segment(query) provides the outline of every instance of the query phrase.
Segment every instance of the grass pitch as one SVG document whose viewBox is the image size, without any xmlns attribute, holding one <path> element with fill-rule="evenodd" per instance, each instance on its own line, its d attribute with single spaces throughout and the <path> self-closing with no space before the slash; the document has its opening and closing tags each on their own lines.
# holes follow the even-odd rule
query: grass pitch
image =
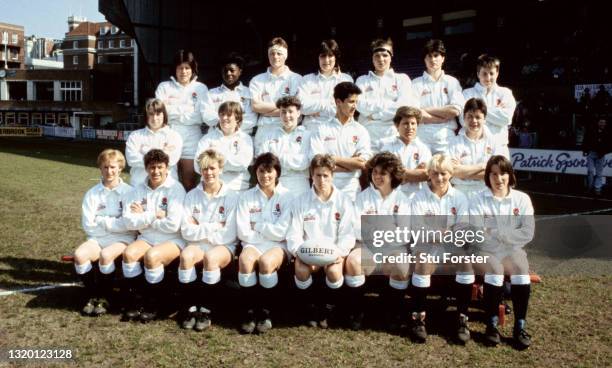
<svg viewBox="0 0 612 368">
<path fill-rule="evenodd" d="M 475 309 L 471 321 L 474 338 L 466 347 L 454 345 L 450 340 L 452 330 L 443 318 L 430 322 L 428 344 L 414 345 L 406 336 L 388 333 L 374 322 L 367 330 L 356 332 L 339 328 L 324 330 L 306 328 L 293 321 L 291 311 L 283 311 L 276 328 L 264 336 L 244 336 L 237 333 L 238 319 L 230 308 L 213 321 L 213 328 L 203 333 L 181 330 L 172 318 L 145 325 L 119 322 L 118 315 L 112 314 L 97 318 L 84 318 L 79 316 L 81 287 L 60 288 L 42 292 L 0 296 L 0 350 L 8 348 L 71 348 L 79 366 L 124 366 L 139 367 L 162 366 L 349 366 L 353 367 L 448 366 L 562 367 L 567 366 L 599 367 L 612 365 L 612 315 L 609 311 L 612 304 L 612 279 L 608 260 L 600 276 L 545 276 L 543 283 L 534 285 L 528 319 L 528 329 L 533 337 L 533 346 L 526 351 L 515 351 L 507 342 L 496 348 L 487 348 L 480 343 L 484 327 Z M 37 139 L 0 139 L 0 291 L 73 281 L 72 266 L 58 261 L 61 255 L 70 253 L 85 238 L 80 226 L 80 204 L 85 191 L 97 182 L 99 171 L 94 167 L 97 153 L 108 144 Z M 511 315 L 501 334 L 511 336 L 512 321 Z M 440 310 L 431 314 L 442 316 L 451 313 Z M 590 267 L 587 258 L 581 267 Z M 539 202 L 534 198 L 536 210 Z"/>
</svg>

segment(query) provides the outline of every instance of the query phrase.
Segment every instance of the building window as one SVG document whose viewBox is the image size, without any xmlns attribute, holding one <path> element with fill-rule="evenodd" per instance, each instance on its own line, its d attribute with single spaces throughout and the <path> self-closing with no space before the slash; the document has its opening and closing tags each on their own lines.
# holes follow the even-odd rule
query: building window
<svg viewBox="0 0 612 368">
<path fill-rule="evenodd" d="M 100 30 L 100 35 L 104 35 L 108 32 L 108 28 L 106 27 L 102 27 Z"/>
<path fill-rule="evenodd" d="M 78 65 L 79 61 L 78 60 L 78 56 L 73 56 L 73 65 Z"/>
<path fill-rule="evenodd" d="M 60 84 L 60 90 L 62 97 L 62 101 L 82 101 L 82 81 L 61 81 Z"/>
<path fill-rule="evenodd" d="M 72 47 L 73 49 L 77 49 L 78 47 L 78 41 L 73 41 L 72 43 Z"/>
<path fill-rule="evenodd" d="M 3 115 L 1 111 L 0 114 L 0 126 L 3 125 L 4 121 L 3 123 Z"/>
<path fill-rule="evenodd" d="M 114 44 L 113 40 L 109 40 L 108 42 L 109 48 L 114 48 Z"/>
<path fill-rule="evenodd" d="M 134 47 L 135 45 L 135 40 L 133 39 L 130 40 L 131 47 Z"/>
<path fill-rule="evenodd" d="M 103 62 L 103 56 L 99 55 L 98 54 L 97 60 L 98 64 L 102 64 Z"/>
<path fill-rule="evenodd" d="M 2 42 L 3 44 L 7 44 L 8 42 L 8 32 L 4 31 L 2 34 Z"/>
<path fill-rule="evenodd" d="M 41 125 L 42 123 L 42 113 L 32 113 L 32 124 L 35 125 Z"/>
<path fill-rule="evenodd" d="M 102 41 L 98 41 L 98 49 L 103 49 L 104 47 L 104 42 Z"/>
<path fill-rule="evenodd" d="M 58 116 L 58 125 L 64 127 L 68 127 L 70 126 L 69 121 L 69 117 L 68 113 L 59 113 Z"/>
<path fill-rule="evenodd" d="M 113 26 L 111 28 L 111 34 L 115 34 L 118 33 L 119 29 L 117 28 L 119 27 Z"/>
<path fill-rule="evenodd" d="M 120 40 L 119 43 L 119 47 L 121 48 L 125 48 L 126 46 L 125 40 Z"/>
<path fill-rule="evenodd" d="M 14 44 L 18 44 L 18 34 L 12 34 L 12 43 Z"/>
<path fill-rule="evenodd" d="M 9 126 L 15 124 L 15 113 L 13 112 L 7 112 L 5 115 L 5 124 Z"/>
<path fill-rule="evenodd" d="M 25 112 L 27 113 L 19 113 L 18 116 L 18 125 L 22 125 L 23 126 L 29 125 L 29 113 Z"/>
<path fill-rule="evenodd" d="M 45 125 L 50 125 L 55 124 L 56 120 L 55 119 L 55 114 L 53 113 L 45 113 L 45 122 L 44 120 Z"/>
</svg>

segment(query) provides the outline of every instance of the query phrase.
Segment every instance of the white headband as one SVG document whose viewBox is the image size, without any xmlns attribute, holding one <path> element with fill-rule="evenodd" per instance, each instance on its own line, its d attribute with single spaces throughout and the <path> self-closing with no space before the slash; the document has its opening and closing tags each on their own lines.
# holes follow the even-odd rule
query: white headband
<svg viewBox="0 0 612 368">
<path fill-rule="evenodd" d="M 288 54 L 288 49 L 280 45 L 272 45 L 268 50 L 268 54 L 273 51 L 278 53 L 286 57 Z"/>
</svg>

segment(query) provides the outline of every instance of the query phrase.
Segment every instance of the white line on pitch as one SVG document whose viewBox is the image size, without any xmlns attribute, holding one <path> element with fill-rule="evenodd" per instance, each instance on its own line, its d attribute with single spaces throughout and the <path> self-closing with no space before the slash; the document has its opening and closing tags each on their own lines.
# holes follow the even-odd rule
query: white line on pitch
<svg viewBox="0 0 612 368">
<path fill-rule="evenodd" d="M 612 200 L 610 199 L 582 196 L 578 196 L 563 194 L 553 193 L 543 192 L 539 192 L 526 190 L 524 191 L 533 194 L 549 196 L 557 197 L 561 197 L 579 199 L 584 199 L 588 200 L 599 201 L 612 202 Z"/>
<path fill-rule="evenodd" d="M 605 208 L 607 209 L 602 209 L 589 211 L 581 212 L 566 214 L 547 216 L 537 218 L 536 221 L 542 221 L 561 218 L 572 217 L 586 215 L 591 215 L 603 212 L 612 212 L 612 208 Z"/>
<path fill-rule="evenodd" d="M 26 293 L 40 291 L 53 289 L 63 287 L 68 287 L 73 286 L 80 285 L 80 283 L 61 283 L 59 284 L 47 285 L 35 287 L 12 290 L 10 290 L 0 291 L 0 296 L 4 296 L 13 295 L 19 293 Z"/>
</svg>

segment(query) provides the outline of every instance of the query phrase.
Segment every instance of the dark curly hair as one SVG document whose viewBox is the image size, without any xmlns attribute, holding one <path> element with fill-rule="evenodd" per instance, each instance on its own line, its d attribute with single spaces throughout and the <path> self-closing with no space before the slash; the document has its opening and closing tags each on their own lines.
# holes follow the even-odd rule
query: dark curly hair
<svg viewBox="0 0 612 368">
<path fill-rule="evenodd" d="M 149 166 L 150 164 L 159 163 L 165 163 L 167 167 L 168 165 L 169 167 L 169 156 L 163 151 L 159 149 L 151 149 L 151 150 L 147 152 L 144 156 L 144 162 L 145 168 Z"/>
<path fill-rule="evenodd" d="M 393 189 L 397 188 L 402 182 L 403 176 L 403 166 L 401 160 L 395 155 L 389 152 L 380 152 L 373 156 L 366 164 L 366 168 L 368 172 L 368 178 L 371 184 L 373 183 L 372 179 L 372 175 L 374 168 L 378 166 L 384 171 L 390 174 L 391 178 L 391 185 Z"/>
</svg>

